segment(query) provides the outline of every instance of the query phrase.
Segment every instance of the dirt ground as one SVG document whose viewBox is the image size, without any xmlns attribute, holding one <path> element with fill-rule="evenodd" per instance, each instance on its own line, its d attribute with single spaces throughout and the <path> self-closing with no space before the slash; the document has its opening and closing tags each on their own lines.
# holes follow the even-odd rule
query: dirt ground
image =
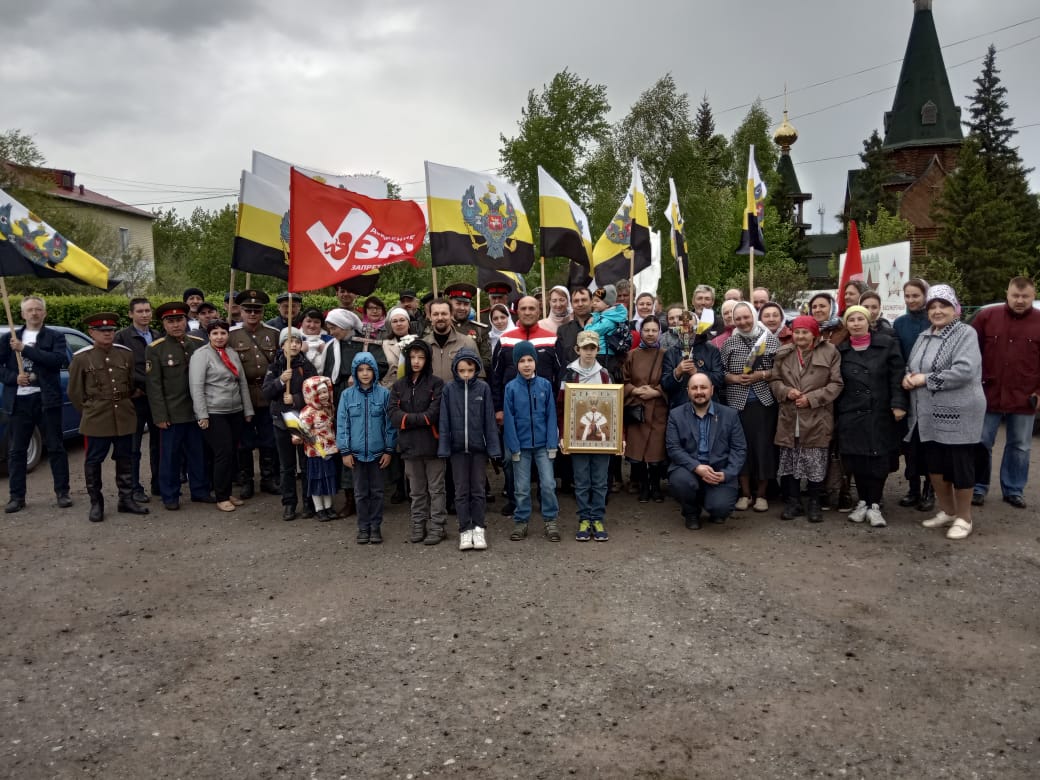
<svg viewBox="0 0 1040 780">
<path fill-rule="evenodd" d="M 230 516 L 198 503 L 171 514 L 153 500 L 148 518 L 116 514 L 112 472 L 105 472 L 111 508 L 104 524 L 87 523 L 81 449 L 71 453 L 75 508 L 55 509 L 45 463 L 30 476 L 29 508 L 4 518 L 0 540 L 0 775 L 13 778 L 440 777 L 517 778 L 855 777 L 1034 778 L 1040 776 L 1040 530 L 1036 448 L 1027 510 L 1014 510 L 991 495 L 969 540 L 955 543 L 919 526 L 920 513 L 895 507 L 903 479 L 889 480 L 889 528 L 872 531 L 829 511 L 823 524 L 779 521 L 779 505 L 692 533 L 683 528 L 676 504 L 639 504 L 633 495 L 614 494 L 608 507 L 609 543 L 576 543 L 573 499 L 561 497 L 565 542 L 551 545 L 537 531 L 522 543 L 508 542 L 509 523 L 491 506 L 488 552 L 459 553 L 456 538 L 435 548 L 407 544 L 406 505 L 388 506 L 382 547 L 356 546 L 352 521 L 283 523 L 277 497 L 258 497 Z"/>
</svg>

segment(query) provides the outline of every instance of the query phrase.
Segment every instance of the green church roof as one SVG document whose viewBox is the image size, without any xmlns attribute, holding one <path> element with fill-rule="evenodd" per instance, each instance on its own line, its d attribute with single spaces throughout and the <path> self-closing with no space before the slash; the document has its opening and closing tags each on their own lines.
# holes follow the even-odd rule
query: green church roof
<svg viewBox="0 0 1040 780">
<path fill-rule="evenodd" d="M 784 192 L 789 196 L 794 196 L 803 194 L 799 183 L 791 157 L 788 153 L 782 153 L 779 157 L 777 165 L 777 172 L 783 185 Z"/>
<path fill-rule="evenodd" d="M 964 141 L 960 120 L 960 108 L 955 105 L 947 75 L 931 8 L 931 0 L 914 0 L 915 12 L 895 96 L 891 111 L 885 113 L 885 135 L 883 147 L 890 150 L 910 146 L 922 146 L 958 143 Z"/>
</svg>

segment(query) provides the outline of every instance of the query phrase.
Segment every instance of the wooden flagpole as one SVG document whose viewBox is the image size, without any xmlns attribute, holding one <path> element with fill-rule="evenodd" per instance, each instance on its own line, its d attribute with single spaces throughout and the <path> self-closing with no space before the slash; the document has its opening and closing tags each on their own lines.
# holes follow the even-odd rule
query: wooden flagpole
<svg viewBox="0 0 1040 780">
<path fill-rule="evenodd" d="M 9 338 L 15 337 L 15 325 L 13 320 L 5 277 L 0 276 L 0 292 L 2 292 L 3 303 L 9 327 Z M 15 352 L 17 366 L 19 375 L 24 373 L 23 357 L 21 352 Z"/>
<path fill-rule="evenodd" d="M 545 268 L 545 259 L 543 255 L 540 258 L 541 286 L 542 292 L 542 309 L 543 319 L 548 318 L 547 304 L 548 306 L 548 293 L 546 289 Z"/>
<path fill-rule="evenodd" d="M 687 290 L 685 273 L 683 265 L 680 258 L 676 257 L 681 287 L 682 299 L 684 304 L 684 308 L 692 308 L 692 303 L 687 297 Z M 688 248 L 687 250 L 687 259 L 688 257 Z"/>
<path fill-rule="evenodd" d="M 628 316 L 629 320 L 634 319 L 635 292 L 634 283 L 634 251 L 633 249 L 630 257 L 629 290 L 629 299 Z"/>
<path fill-rule="evenodd" d="M 481 290 L 478 286 L 476 294 L 475 319 L 477 322 L 481 322 L 481 316 L 480 318 L 481 308 L 480 309 L 481 301 Z"/>
<path fill-rule="evenodd" d="M 231 308 L 234 304 L 235 290 L 235 270 L 232 266 L 230 270 L 229 297 L 225 309 L 228 322 L 230 325 L 231 319 Z"/>
<path fill-rule="evenodd" d="M 245 281 L 245 285 L 247 289 L 251 289 L 252 288 L 251 279 L 251 273 L 247 272 L 246 274 Z"/>
<path fill-rule="evenodd" d="M 435 266 L 431 268 L 432 272 L 433 293 L 435 300 L 439 295 L 438 290 L 438 286 L 437 271 Z"/>
</svg>

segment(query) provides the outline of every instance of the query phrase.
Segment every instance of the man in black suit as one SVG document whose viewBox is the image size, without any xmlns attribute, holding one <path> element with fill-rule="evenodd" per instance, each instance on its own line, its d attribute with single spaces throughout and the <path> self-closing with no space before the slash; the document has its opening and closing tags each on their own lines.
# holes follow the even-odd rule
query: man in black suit
<svg viewBox="0 0 1040 780">
<path fill-rule="evenodd" d="M 67 364 L 67 347 L 64 335 L 45 326 L 46 304 L 42 298 L 27 295 L 21 302 L 21 313 L 25 325 L 0 343 L 0 380 L 4 384 L 3 409 L 9 415 L 10 441 L 8 461 L 10 499 L 5 508 L 6 513 L 18 512 L 25 507 L 27 460 L 28 447 L 35 428 L 41 427 L 49 459 L 58 506 L 65 508 L 73 505 L 69 495 L 69 467 L 62 434 L 62 391 L 60 377 L 61 368 Z"/>
<path fill-rule="evenodd" d="M 160 496 L 159 483 L 160 435 L 153 421 L 146 390 L 146 351 L 151 342 L 161 337 L 159 332 L 151 328 L 153 314 L 151 304 L 147 298 L 134 298 L 129 302 L 131 325 L 115 333 L 114 342 L 130 349 L 134 357 L 134 391 L 131 397 L 137 416 L 137 425 L 133 439 L 132 460 L 134 485 L 133 498 L 136 503 L 148 503 L 150 499 L 140 479 L 140 467 L 144 431 L 147 427 L 149 438 L 150 494 Z"/>
</svg>

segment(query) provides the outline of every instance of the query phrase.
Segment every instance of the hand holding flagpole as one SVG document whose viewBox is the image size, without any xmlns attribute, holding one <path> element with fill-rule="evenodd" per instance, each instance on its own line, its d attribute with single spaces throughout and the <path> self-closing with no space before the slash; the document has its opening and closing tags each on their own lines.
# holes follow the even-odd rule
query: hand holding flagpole
<svg viewBox="0 0 1040 780">
<path fill-rule="evenodd" d="M 0 292 L 2 292 L 3 303 L 9 327 L 9 338 L 15 338 L 15 329 L 5 278 L 0 275 Z M 15 351 L 16 360 L 19 374 L 24 374 L 23 357 L 21 351 Z"/>
</svg>

